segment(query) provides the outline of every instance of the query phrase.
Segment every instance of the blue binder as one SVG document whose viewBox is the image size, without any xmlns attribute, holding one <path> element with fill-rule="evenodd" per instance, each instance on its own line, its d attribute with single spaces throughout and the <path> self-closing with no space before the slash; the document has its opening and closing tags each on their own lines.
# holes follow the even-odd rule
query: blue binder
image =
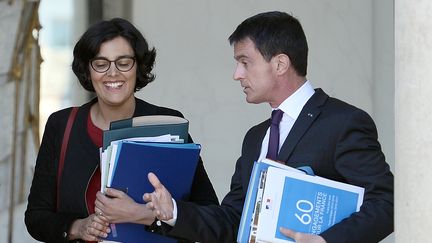
<svg viewBox="0 0 432 243">
<path fill-rule="evenodd" d="M 122 141 L 118 147 L 119 150 L 115 165 L 111 183 L 111 187 L 125 191 L 131 197 L 138 203 L 144 203 L 142 197 L 144 193 L 154 191 L 154 189 L 147 179 L 148 172 L 154 172 L 169 191 L 174 199 L 188 199 L 201 149 L 200 145 L 191 143 L 184 144 L 176 143 L 156 143 L 136 142 Z M 157 243 L 168 242 L 177 242 L 174 239 L 146 231 L 144 225 L 128 223 L 121 223 L 114 226 L 107 239 L 126 243 L 133 242 L 153 242 Z"/>
</svg>

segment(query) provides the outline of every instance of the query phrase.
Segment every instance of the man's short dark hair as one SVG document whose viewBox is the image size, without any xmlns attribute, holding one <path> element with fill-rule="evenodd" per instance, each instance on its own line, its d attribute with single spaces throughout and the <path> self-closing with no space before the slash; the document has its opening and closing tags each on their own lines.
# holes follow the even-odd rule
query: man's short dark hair
<svg viewBox="0 0 432 243">
<path fill-rule="evenodd" d="M 122 37 L 126 39 L 133 49 L 137 67 L 137 78 L 135 87 L 135 91 L 139 90 L 155 79 L 155 75 L 151 73 L 155 62 L 156 52 L 154 48 L 150 49 L 146 40 L 140 32 L 135 26 L 125 19 L 117 18 L 106 21 L 100 21 L 89 28 L 81 37 L 74 47 L 73 54 L 74 57 L 72 65 L 72 69 L 83 87 L 87 90 L 93 92 L 95 91 L 90 78 L 89 62 L 99 53 L 101 44 L 117 37 Z"/>
<path fill-rule="evenodd" d="M 230 45 L 248 38 L 254 43 L 258 51 L 259 51 L 266 61 L 270 61 L 273 56 L 280 54 L 285 54 L 289 57 L 292 64 L 298 75 L 306 76 L 307 70 L 307 63 L 308 47 L 306 37 L 300 23 L 295 17 L 283 12 L 273 11 L 258 14 L 247 19 L 242 22 L 229 37 Z"/>
</svg>

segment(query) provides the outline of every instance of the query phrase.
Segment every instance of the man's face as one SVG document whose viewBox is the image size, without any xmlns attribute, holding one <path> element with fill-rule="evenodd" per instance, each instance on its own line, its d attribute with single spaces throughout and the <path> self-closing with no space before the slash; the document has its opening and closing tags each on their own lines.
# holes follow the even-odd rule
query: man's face
<svg viewBox="0 0 432 243">
<path fill-rule="evenodd" d="M 232 79 L 240 81 L 240 83 L 246 96 L 246 101 L 249 103 L 254 103 L 256 104 L 265 102 L 270 104 L 272 100 L 272 95 L 276 91 L 275 70 L 271 59 L 268 63 L 256 48 L 254 43 L 248 38 L 234 43 L 234 57 L 236 61 L 236 67 Z"/>
</svg>

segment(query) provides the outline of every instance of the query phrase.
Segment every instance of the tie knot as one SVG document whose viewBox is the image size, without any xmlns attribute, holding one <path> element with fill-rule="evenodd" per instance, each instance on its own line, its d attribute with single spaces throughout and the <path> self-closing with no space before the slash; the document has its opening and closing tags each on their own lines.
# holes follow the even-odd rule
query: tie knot
<svg viewBox="0 0 432 243">
<path fill-rule="evenodd" d="M 274 110 L 272 112 L 271 119 L 271 123 L 273 124 L 277 124 L 275 125 L 279 124 L 282 118 L 284 112 L 282 110 L 278 109 Z"/>
</svg>

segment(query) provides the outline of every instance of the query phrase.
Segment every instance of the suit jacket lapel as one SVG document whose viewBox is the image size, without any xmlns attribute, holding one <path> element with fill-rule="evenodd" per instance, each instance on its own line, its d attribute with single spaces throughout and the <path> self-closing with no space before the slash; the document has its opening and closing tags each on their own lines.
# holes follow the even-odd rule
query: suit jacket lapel
<svg viewBox="0 0 432 243">
<path fill-rule="evenodd" d="M 321 89 L 316 89 L 314 94 L 305 105 L 302 110 L 290 131 L 286 139 L 279 152 L 277 160 L 282 161 L 287 161 L 291 155 L 295 147 L 305 133 L 313 123 L 317 119 L 321 112 L 321 106 L 324 104 L 328 97 Z"/>
<path fill-rule="evenodd" d="M 251 147 L 249 147 L 249 153 L 255 161 L 256 160 L 259 158 L 261 151 L 262 143 L 266 134 L 268 128 L 269 128 L 271 120 L 269 119 L 256 126 L 256 131 L 254 132 L 253 143 Z"/>
</svg>

